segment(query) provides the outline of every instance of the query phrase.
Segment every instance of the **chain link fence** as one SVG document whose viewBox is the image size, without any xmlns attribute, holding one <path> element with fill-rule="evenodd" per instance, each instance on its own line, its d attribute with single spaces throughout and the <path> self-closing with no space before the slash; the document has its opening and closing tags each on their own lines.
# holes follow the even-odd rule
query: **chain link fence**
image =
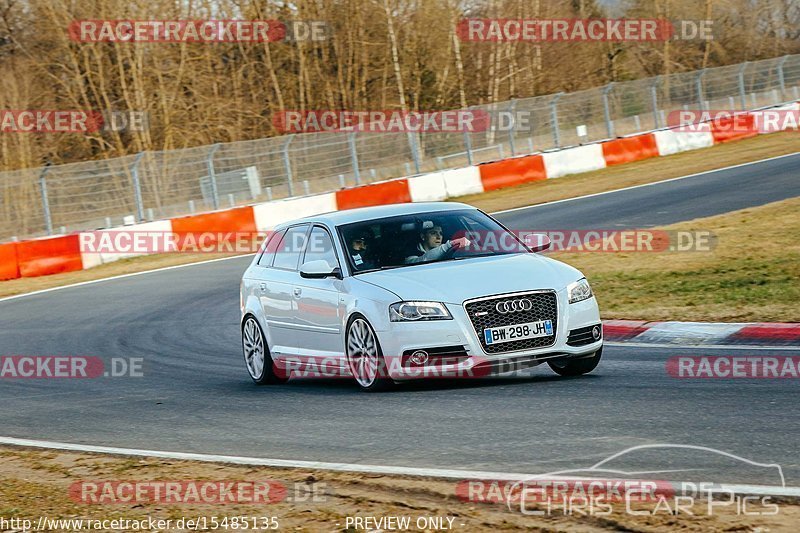
<svg viewBox="0 0 800 533">
<path fill-rule="evenodd" d="M 665 127 L 669 112 L 684 109 L 751 110 L 800 99 L 800 54 L 773 59 L 612 84 L 600 88 L 515 100 L 471 108 L 496 116 L 500 112 L 529 117 L 529 124 L 508 129 L 465 133 L 308 133 L 159 152 L 145 152 L 125 157 L 0 173 L 0 240 L 4 240 L 117 226 L 287 197 L 318 193 L 395 177 L 407 176 L 596 141 Z"/>
</svg>

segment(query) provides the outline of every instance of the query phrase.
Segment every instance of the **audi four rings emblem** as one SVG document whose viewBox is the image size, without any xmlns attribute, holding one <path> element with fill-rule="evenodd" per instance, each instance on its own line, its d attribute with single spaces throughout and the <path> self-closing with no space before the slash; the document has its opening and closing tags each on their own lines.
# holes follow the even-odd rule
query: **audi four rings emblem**
<svg viewBox="0 0 800 533">
<path fill-rule="evenodd" d="M 528 299 L 520 299 L 516 300 L 509 300 L 496 303 L 496 311 L 501 314 L 507 314 L 516 312 L 529 311 L 533 309 L 533 302 Z"/>
</svg>

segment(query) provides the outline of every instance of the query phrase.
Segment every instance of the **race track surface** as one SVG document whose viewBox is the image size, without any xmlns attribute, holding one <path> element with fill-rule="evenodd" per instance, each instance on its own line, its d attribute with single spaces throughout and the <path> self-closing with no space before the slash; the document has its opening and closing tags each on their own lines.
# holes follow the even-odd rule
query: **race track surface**
<svg viewBox="0 0 800 533">
<path fill-rule="evenodd" d="M 510 211 L 497 217 L 510 228 L 532 230 L 645 228 L 665 225 L 686 220 L 710 216 L 761 205 L 800 195 L 800 153 L 680 179 L 663 182 L 627 190 Z"/>
<path fill-rule="evenodd" d="M 559 378 L 544 365 L 523 376 L 464 382 L 409 383 L 387 394 L 364 395 L 349 381 L 295 380 L 280 386 L 254 387 L 242 362 L 238 324 L 238 281 L 250 258 L 246 257 L 130 277 L 0 302 L 0 355 L 83 355 L 144 358 L 143 377 L 51 380 L 1 380 L 0 415 L 3 436 L 122 447 L 303 460 L 535 473 L 583 467 L 637 444 L 674 443 L 713 447 L 759 462 L 781 464 L 788 485 L 800 485 L 796 439 L 800 431 L 800 417 L 796 416 L 797 380 L 690 380 L 670 378 L 665 372 L 666 359 L 675 355 L 768 355 L 769 351 L 718 349 L 607 347 L 599 369 L 582 378 Z M 715 214 L 800 195 L 800 155 L 627 191 L 510 212 L 498 217 L 514 228 L 587 228 L 644 227 Z M 721 482 L 777 484 L 773 470 L 743 467 L 736 461 L 710 459 L 706 454 L 674 453 L 633 459 L 629 464 L 677 471 L 662 479 L 699 478 Z"/>
</svg>

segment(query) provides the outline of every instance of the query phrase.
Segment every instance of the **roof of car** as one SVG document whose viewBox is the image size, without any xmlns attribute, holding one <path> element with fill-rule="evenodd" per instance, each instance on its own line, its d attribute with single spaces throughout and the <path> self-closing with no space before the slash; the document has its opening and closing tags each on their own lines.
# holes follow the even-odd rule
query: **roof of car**
<svg viewBox="0 0 800 533">
<path fill-rule="evenodd" d="M 283 223 L 278 227 L 283 227 L 300 222 L 320 222 L 335 226 L 374 219 L 401 215 L 469 209 L 477 209 L 467 204 L 454 202 L 418 202 L 412 203 L 393 204 L 336 211 L 306 217 Z"/>
</svg>

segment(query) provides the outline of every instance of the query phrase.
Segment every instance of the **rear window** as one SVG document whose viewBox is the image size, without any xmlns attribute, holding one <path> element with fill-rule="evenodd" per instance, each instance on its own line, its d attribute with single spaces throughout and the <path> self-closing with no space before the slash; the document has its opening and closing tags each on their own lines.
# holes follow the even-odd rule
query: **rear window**
<svg viewBox="0 0 800 533">
<path fill-rule="evenodd" d="M 280 242 L 285 230 L 281 230 L 277 232 L 274 232 L 266 238 L 262 247 L 260 256 L 257 263 L 260 266 L 268 267 L 272 265 L 277 247 Z"/>
<path fill-rule="evenodd" d="M 289 228 L 283 236 L 276 250 L 272 267 L 289 270 L 297 270 L 298 266 L 299 260 L 305 248 L 307 235 L 309 226 L 307 224 Z"/>
</svg>

